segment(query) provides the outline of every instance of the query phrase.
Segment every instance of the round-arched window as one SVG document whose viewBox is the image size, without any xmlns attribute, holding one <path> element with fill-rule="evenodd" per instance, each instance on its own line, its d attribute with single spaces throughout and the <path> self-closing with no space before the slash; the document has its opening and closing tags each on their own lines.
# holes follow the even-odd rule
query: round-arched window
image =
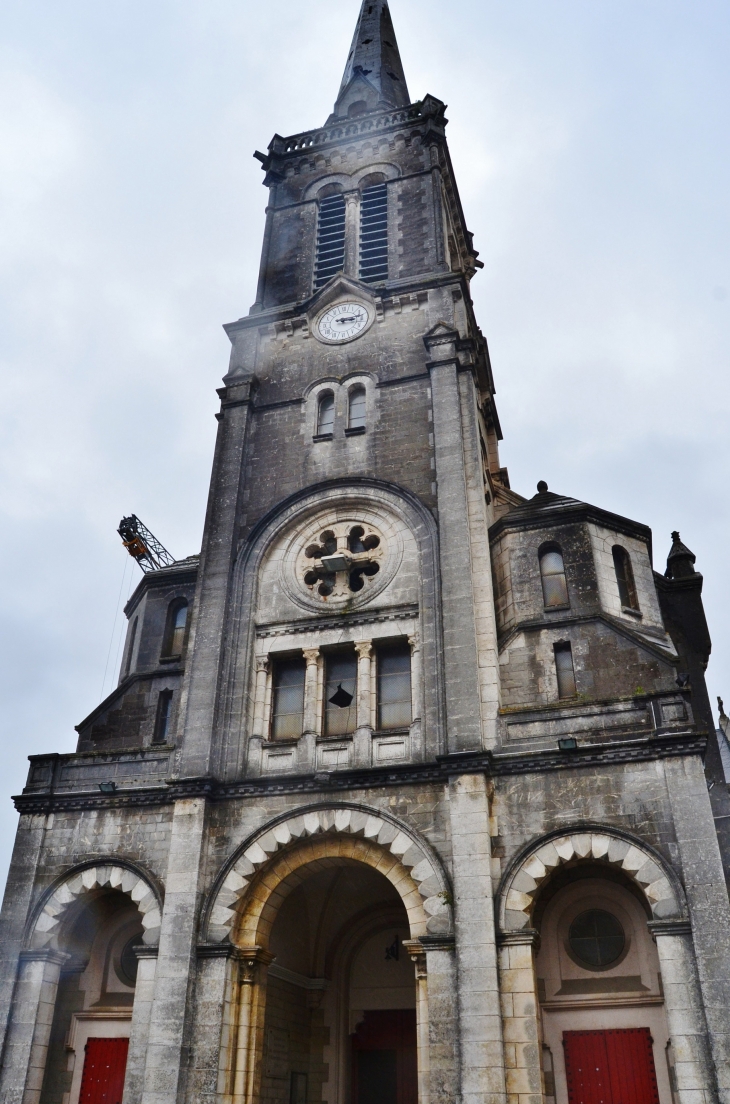
<svg viewBox="0 0 730 1104">
<path fill-rule="evenodd" d="M 594 909 L 580 914 L 571 923 L 568 936 L 569 947 L 576 960 L 584 967 L 590 969 L 601 969 L 609 966 L 621 957 L 626 943 L 625 933 L 619 920 L 612 914 L 604 910 Z"/>
</svg>

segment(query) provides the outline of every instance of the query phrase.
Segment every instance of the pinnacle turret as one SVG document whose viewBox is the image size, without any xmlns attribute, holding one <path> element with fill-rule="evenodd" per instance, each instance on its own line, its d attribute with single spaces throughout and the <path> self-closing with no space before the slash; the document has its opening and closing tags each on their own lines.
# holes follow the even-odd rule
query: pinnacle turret
<svg viewBox="0 0 730 1104">
<path fill-rule="evenodd" d="M 408 106 L 410 99 L 389 10 L 387 0 L 363 0 L 358 21 L 333 114 L 333 119 L 363 114 L 375 110 Z"/>
</svg>

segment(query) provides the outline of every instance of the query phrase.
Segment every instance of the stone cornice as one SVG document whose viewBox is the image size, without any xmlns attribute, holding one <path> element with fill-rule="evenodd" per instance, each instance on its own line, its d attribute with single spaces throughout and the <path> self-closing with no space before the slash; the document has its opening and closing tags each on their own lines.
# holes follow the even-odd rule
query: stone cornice
<svg viewBox="0 0 730 1104">
<path fill-rule="evenodd" d="M 660 759 L 704 754 L 708 734 L 697 730 L 688 730 L 677 733 L 606 743 L 585 744 L 568 751 L 549 748 L 527 752 L 505 752 L 473 751 L 438 757 L 437 762 L 303 775 L 273 776 L 230 782 L 217 781 L 211 777 L 172 779 L 157 787 L 120 789 L 108 796 L 97 791 L 23 793 L 12 798 L 20 814 L 36 814 L 57 811 L 81 811 L 104 808 L 138 808 L 167 805 L 184 798 L 202 797 L 212 801 L 234 800 L 280 794 L 338 793 L 355 790 L 430 784 L 445 784 L 449 777 L 462 774 L 481 773 L 494 777 L 582 769 L 598 769 L 619 763 L 656 761 Z"/>
</svg>

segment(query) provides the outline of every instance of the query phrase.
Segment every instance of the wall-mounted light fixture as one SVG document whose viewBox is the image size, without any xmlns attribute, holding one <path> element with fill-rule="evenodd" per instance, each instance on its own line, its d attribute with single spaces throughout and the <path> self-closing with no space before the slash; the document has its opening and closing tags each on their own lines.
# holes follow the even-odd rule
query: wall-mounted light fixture
<svg viewBox="0 0 730 1104">
<path fill-rule="evenodd" d="M 575 737 L 566 737 L 558 740 L 558 746 L 561 751 L 576 750 L 578 745 Z"/>
<path fill-rule="evenodd" d="M 116 790 L 116 783 L 112 780 L 104 782 L 99 783 L 99 789 L 102 793 L 107 794 L 113 794 Z"/>
</svg>

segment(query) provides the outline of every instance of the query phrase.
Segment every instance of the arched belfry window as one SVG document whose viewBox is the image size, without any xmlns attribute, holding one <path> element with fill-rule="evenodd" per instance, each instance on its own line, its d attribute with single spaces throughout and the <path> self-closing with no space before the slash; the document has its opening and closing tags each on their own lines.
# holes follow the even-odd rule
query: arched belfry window
<svg viewBox="0 0 730 1104">
<path fill-rule="evenodd" d="M 359 262 L 360 278 L 367 282 L 378 282 L 388 280 L 388 198 L 387 183 L 372 183 L 362 189 L 360 204 L 360 251 Z"/>
<path fill-rule="evenodd" d="M 333 434 L 335 413 L 335 399 L 332 391 L 325 391 L 319 396 L 317 406 L 317 435 L 322 436 L 330 436 Z"/>
<path fill-rule="evenodd" d="M 570 606 L 563 557 L 560 548 L 556 545 L 547 545 L 542 548 L 539 555 L 540 571 L 545 609 L 560 608 Z"/>
<path fill-rule="evenodd" d="M 612 552 L 619 592 L 620 600 L 622 607 L 637 611 L 639 607 L 631 560 L 628 552 L 622 546 L 614 546 Z"/>
<path fill-rule="evenodd" d="M 162 654 L 166 657 L 176 657 L 182 654 L 187 622 L 188 604 L 187 599 L 179 598 L 171 602 L 168 608 L 167 622 Z"/>
<path fill-rule="evenodd" d="M 353 430 L 362 430 L 366 428 L 366 391 L 364 386 L 360 385 L 356 385 L 349 390 L 348 397 L 348 429 Z"/>
<path fill-rule="evenodd" d="M 345 200 L 340 190 L 332 194 L 326 194 L 328 189 L 324 189 L 325 195 L 320 194 L 319 205 L 315 274 L 315 289 L 321 287 L 334 275 L 343 271 L 345 254 Z"/>
</svg>

